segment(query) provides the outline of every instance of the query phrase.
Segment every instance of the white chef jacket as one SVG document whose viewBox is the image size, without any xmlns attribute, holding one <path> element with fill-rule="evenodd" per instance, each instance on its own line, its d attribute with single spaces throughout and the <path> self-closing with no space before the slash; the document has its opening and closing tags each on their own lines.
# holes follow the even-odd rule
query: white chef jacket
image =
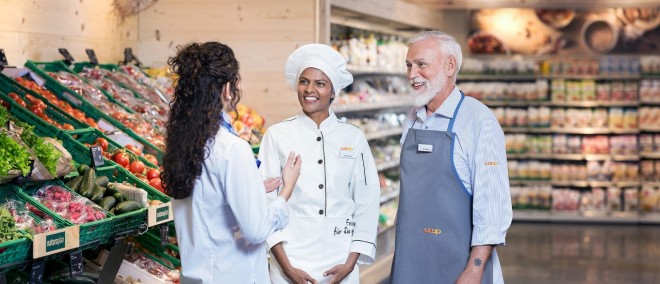
<svg viewBox="0 0 660 284">
<path fill-rule="evenodd" d="M 301 154 L 302 164 L 301 173 L 291 197 L 288 202 L 290 223 L 286 228 L 276 231 L 267 241 L 269 248 L 283 241 L 285 251 L 292 265 L 306 272 L 320 283 L 326 283 L 331 277 L 323 277 L 323 273 L 336 265 L 345 263 L 350 252 L 360 253 L 358 264 L 372 264 L 375 259 L 380 190 L 377 170 L 366 138 L 360 128 L 337 119 L 333 112 L 318 127 L 314 121 L 302 113 L 271 126 L 267 131 L 260 147 L 259 158 L 262 162 L 260 169 L 263 179 L 280 176 L 290 151 Z M 275 258 L 271 257 L 271 280 L 275 283 L 287 283 L 288 279 L 283 274 Z M 359 270 L 356 264 L 355 270 L 344 279 L 343 283 L 359 283 Z"/>
<path fill-rule="evenodd" d="M 190 197 L 172 201 L 174 218 L 182 265 L 181 283 L 268 283 L 269 279 L 265 240 L 274 230 L 283 228 L 288 222 L 286 202 L 282 197 L 276 198 L 269 207 L 262 179 L 257 168 L 251 148 L 247 143 L 221 127 L 216 136 L 214 142 L 208 144 L 208 154 L 202 165 L 202 172 L 195 182 L 194 189 Z"/>
</svg>

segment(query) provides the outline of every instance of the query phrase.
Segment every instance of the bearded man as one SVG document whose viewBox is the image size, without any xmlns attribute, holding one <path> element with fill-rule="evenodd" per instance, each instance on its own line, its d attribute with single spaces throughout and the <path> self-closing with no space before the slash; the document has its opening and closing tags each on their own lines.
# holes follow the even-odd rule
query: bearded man
<svg viewBox="0 0 660 284">
<path fill-rule="evenodd" d="M 415 107 L 407 116 L 401 141 L 401 190 L 396 222 L 396 237 L 394 258 L 391 276 L 392 283 L 504 283 L 495 247 L 505 244 L 505 237 L 512 220 L 512 210 L 508 176 L 504 134 L 493 112 L 485 105 L 473 98 L 464 96 L 455 84 L 462 62 L 461 48 L 454 38 L 442 32 L 430 31 L 420 33 L 410 40 L 406 61 L 408 79 L 413 90 L 412 95 Z"/>
</svg>

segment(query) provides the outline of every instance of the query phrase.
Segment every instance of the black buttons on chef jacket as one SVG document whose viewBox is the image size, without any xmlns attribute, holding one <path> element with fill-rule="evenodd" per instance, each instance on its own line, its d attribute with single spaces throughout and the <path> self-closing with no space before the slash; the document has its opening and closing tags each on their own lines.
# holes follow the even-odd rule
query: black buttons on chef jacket
<svg viewBox="0 0 660 284">
<path fill-rule="evenodd" d="M 319 159 L 318 162 L 318 164 L 322 164 L 323 162 L 323 160 Z"/>
<path fill-rule="evenodd" d="M 319 210 L 319 214 L 322 215 L 324 214 L 324 210 L 320 209 L 322 210 Z"/>
<path fill-rule="evenodd" d="M 324 187 L 324 185 L 323 184 L 319 184 L 319 189 L 323 189 Z"/>
<path fill-rule="evenodd" d="M 322 138 L 319 136 L 319 138 L 318 136 L 316 140 L 318 141 L 321 141 Z"/>
</svg>

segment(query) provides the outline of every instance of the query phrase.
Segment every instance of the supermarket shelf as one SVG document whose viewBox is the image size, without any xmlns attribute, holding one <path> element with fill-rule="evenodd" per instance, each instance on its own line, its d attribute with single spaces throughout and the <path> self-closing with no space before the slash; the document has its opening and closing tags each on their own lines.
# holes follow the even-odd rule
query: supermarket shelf
<svg viewBox="0 0 660 284">
<path fill-rule="evenodd" d="M 399 197 L 400 192 L 401 191 L 397 190 L 385 194 L 380 196 L 380 204 L 382 204 L 392 200 Z"/>
<path fill-rule="evenodd" d="M 641 129 L 621 129 L 599 128 L 568 128 L 546 127 L 504 127 L 502 128 L 505 133 L 544 133 L 551 134 L 555 133 L 572 134 L 581 134 L 585 135 L 594 134 L 635 134 L 639 133 Z M 660 132 L 660 128 L 658 128 L 656 131 Z"/>
<path fill-rule="evenodd" d="M 346 67 L 348 71 L 355 76 L 366 75 L 373 75 L 377 74 L 384 75 L 400 76 L 404 76 L 407 74 L 401 70 L 395 69 L 389 69 L 380 67 L 372 66 L 356 66 L 350 65 Z"/>
<path fill-rule="evenodd" d="M 640 181 L 615 181 L 617 182 L 609 181 L 557 181 L 555 180 L 551 182 L 553 186 L 572 187 L 608 187 L 612 186 L 623 187 L 636 187 L 640 186 Z"/>
<path fill-rule="evenodd" d="M 563 107 L 635 107 L 639 106 L 639 102 L 635 101 L 629 102 L 631 101 L 591 101 L 569 102 L 559 102 L 555 101 L 551 103 L 552 106 Z"/>
<path fill-rule="evenodd" d="M 639 129 L 640 131 L 651 132 L 660 132 L 660 127 L 640 127 Z"/>
<path fill-rule="evenodd" d="M 642 79 L 660 79 L 660 74 L 642 74 Z"/>
<path fill-rule="evenodd" d="M 333 111 L 336 113 L 342 113 L 373 110 L 392 108 L 401 108 L 412 107 L 412 101 L 409 99 L 388 99 L 384 98 L 379 102 L 371 102 L 359 103 L 348 105 L 337 105 L 333 106 Z"/>
<path fill-rule="evenodd" d="M 644 184 L 642 185 L 649 186 L 660 187 L 660 181 L 647 181 L 642 183 Z"/>
<path fill-rule="evenodd" d="M 660 159 L 660 153 L 658 152 L 641 152 L 640 155 L 641 158 L 654 159 Z"/>
<path fill-rule="evenodd" d="M 547 222 L 570 223 L 612 223 L 635 224 L 660 224 L 660 214 L 656 213 L 621 212 L 597 212 L 593 211 L 579 212 L 562 212 L 554 211 L 532 210 L 513 210 L 513 221 L 532 222 Z"/>
<path fill-rule="evenodd" d="M 391 160 L 393 161 L 383 162 L 376 165 L 377 171 L 381 171 L 397 167 L 399 166 L 399 160 Z"/>
<path fill-rule="evenodd" d="M 402 131 L 402 130 L 403 129 L 400 127 L 396 128 L 370 133 L 368 133 L 364 136 L 366 136 L 367 140 L 372 140 L 384 138 L 391 136 L 397 135 L 401 135 Z"/>
<path fill-rule="evenodd" d="M 533 74 L 505 75 L 499 75 L 477 74 L 459 74 L 456 80 L 460 82 L 463 81 L 528 81 L 540 79 L 546 79 L 548 78 L 543 78 Z"/>
<path fill-rule="evenodd" d="M 556 75 L 549 75 L 539 76 L 539 78 L 544 79 L 567 79 L 572 80 L 570 79 L 577 80 L 638 80 L 642 77 L 638 74 L 608 74 L 586 75 L 588 74 L 582 75 L 578 75 L 558 74 Z"/>
<path fill-rule="evenodd" d="M 507 159 L 531 159 L 548 160 L 553 159 L 556 157 L 552 154 L 520 154 L 510 153 L 512 154 L 507 153 Z"/>
<path fill-rule="evenodd" d="M 491 100 L 493 101 L 485 100 L 481 100 L 481 102 L 490 107 L 504 107 L 508 106 L 513 107 L 518 107 L 539 106 L 549 106 L 553 104 L 549 101 L 503 101 Z"/>
<path fill-rule="evenodd" d="M 650 102 L 644 101 L 640 101 L 640 105 L 643 106 L 660 106 L 660 101 L 656 102 Z"/>
<path fill-rule="evenodd" d="M 513 179 L 509 181 L 510 185 L 551 185 L 553 181 L 549 180 L 519 180 Z"/>
</svg>

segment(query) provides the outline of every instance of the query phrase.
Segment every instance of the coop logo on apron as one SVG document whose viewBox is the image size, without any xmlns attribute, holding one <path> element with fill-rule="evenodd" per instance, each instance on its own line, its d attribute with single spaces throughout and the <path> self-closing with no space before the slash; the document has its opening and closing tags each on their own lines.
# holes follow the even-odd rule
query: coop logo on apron
<svg viewBox="0 0 660 284">
<path fill-rule="evenodd" d="M 440 229 L 430 228 L 424 228 L 423 231 L 424 233 L 437 235 L 441 234 L 441 230 Z"/>
</svg>

